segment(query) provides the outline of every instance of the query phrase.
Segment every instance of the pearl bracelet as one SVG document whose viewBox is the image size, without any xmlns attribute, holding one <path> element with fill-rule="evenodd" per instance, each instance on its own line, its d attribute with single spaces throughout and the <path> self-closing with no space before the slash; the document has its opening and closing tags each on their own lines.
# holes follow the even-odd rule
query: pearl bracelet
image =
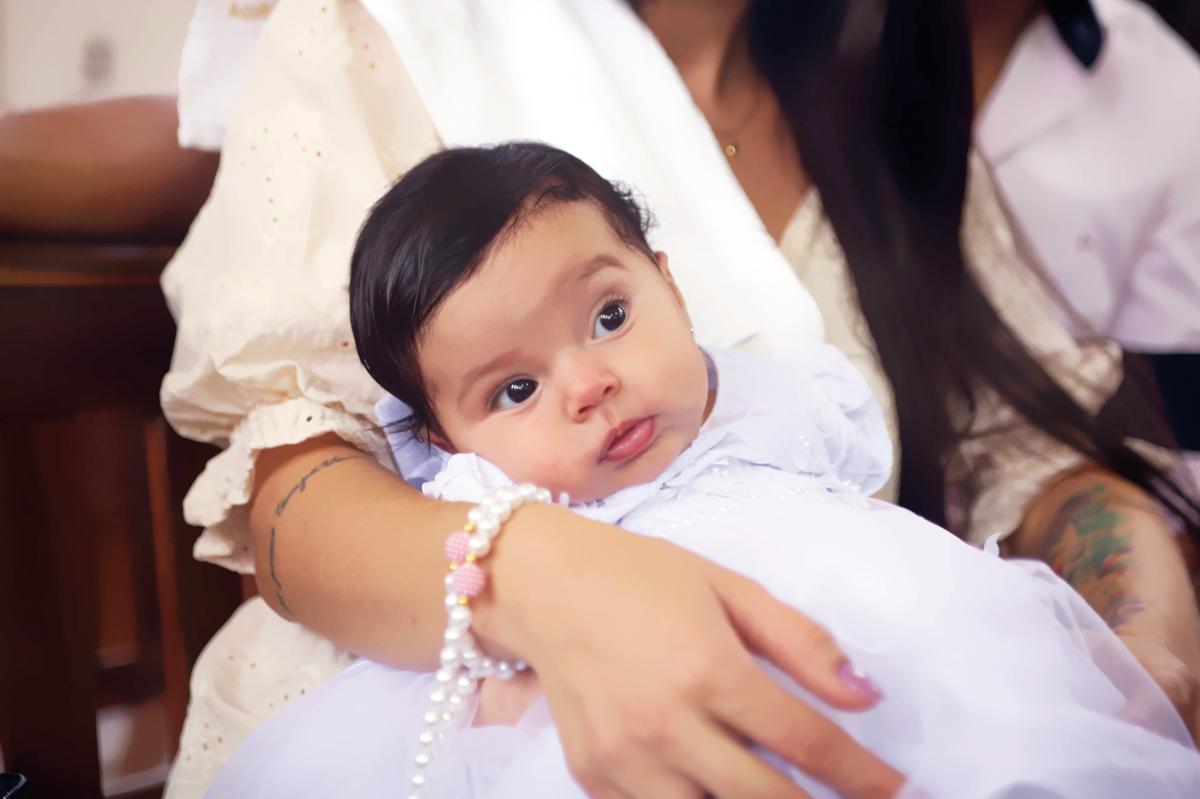
<svg viewBox="0 0 1200 799">
<path fill-rule="evenodd" d="M 515 509 L 532 502 L 550 502 L 553 498 L 548 490 L 529 484 L 499 488 L 485 496 L 478 506 L 469 511 L 465 527 L 446 538 L 445 549 L 450 565 L 444 583 L 446 591 L 445 604 L 448 620 L 439 657 L 440 667 L 435 675 L 436 685 L 429 695 L 430 707 L 424 715 L 424 727 L 418 738 L 419 748 L 414 760 L 415 772 L 411 779 L 412 792 L 408 799 L 420 799 L 428 783 L 426 769 L 434 758 L 436 745 L 457 725 L 470 697 L 477 691 L 479 680 L 493 676 L 507 680 L 528 667 L 522 661 L 510 662 L 491 659 L 481 654 L 470 631 L 472 616 L 469 604 L 486 586 L 487 576 L 477 563 L 491 552 L 491 544 Z"/>
</svg>

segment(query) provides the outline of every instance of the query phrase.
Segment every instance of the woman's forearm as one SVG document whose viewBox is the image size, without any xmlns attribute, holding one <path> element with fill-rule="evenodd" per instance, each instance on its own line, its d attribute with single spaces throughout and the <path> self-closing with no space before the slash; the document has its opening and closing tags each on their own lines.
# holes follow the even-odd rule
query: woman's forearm
<svg viewBox="0 0 1200 799">
<path fill-rule="evenodd" d="M 1014 541 L 1015 554 L 1044 560 L 1077 590 L 1117 633 L 1149 637 L 1168 646 L 1195 673 L 1200 673 L 1200 636 L 1197 629 L 1197 610 L 1188 574 L 1173 534 L 1159 506 L 1137 487 L 1097 468 L 1089 468 L 1064 477 L 1034 503 Z"/>
<path fill-rule="evenodd" d="M 266 451 L 259 456 L 250 514 L 259 593 L 277 612 L 327 637 L 346 649 L 392 665 L 427 668 L 435 663 L 445 616 L 442 605 L 444 564 L 443 543 L 447 532 L 464 522 L 466 508 L 426 498 L 367 456 L 334 437 L 328 436 L 293 446 Z"/>
<path fill-rule="evenodd" d="M 255 487 L 249 507 L 258 590 L 274 611 L 315 631 L 348 650 L 396 667 L 434 668 L 446 622 L 443 581 L 447 565 L 444 545 L 447 535 L 463 526 L 470 506 L 427 498 L 370 458 L 331 434 L 296 445 L 264 451 L 257 460 Z M 566 564 L 587 563 L 591 556 L 577 555 L 577 541 L 604 536 L 630 537 L 616 528 L 587 520 L 557 506 L 527 506 L 514 513 L 488 558 L 489 588 L 474 603 L 474 631 L 493 654 L 512 656 L 512 647 L 519 647 L 523 656 L 536 637 L 527 625 L 532 615 L 554 621 L 554 603 L 546 603 L 547 572 L 562 576 Z"/>
</svg>

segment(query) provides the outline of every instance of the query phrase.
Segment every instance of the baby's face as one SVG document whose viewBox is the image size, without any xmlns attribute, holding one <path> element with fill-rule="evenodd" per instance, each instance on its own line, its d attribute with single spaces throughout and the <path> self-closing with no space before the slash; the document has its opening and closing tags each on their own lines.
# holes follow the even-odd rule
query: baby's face
<svg viewBox="0 0 1200 799">
<path fill-rule="evenodd" d="M 438 419 L 449 440 L 436 442 L 453 451 L 478 453 L 512 478 L 567 492 L 574 501 L 591 501 L 654 478 L 692 442 L 702 424 L 709 398 L 705 361 L 691 334 L 684 305 L 661 253 L 656 261 L 624 245 L 594 205 L 578 201 L 539 211 L 492 251 L 473 276 L 449 295 L 428 323 L 417 354 Z"/>
</svg>

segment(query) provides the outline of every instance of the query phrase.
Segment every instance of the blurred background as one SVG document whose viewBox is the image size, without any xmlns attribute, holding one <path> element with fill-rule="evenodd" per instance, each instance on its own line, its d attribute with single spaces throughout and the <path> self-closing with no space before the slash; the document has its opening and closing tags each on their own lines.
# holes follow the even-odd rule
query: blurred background
<svg viewBox="0 0 1200 799">
<path fill-rule="evenodd" d="M 0 0 L 0 113 L 68 101 L 78 101 L 119 94 L 174 93 L 180 53 L 194 4 L 193 0 Z"/>
<path fill-rule="evenodd" d="M 0 239 L 0 337 L 6 342 L 3 366 L 8 387 L 0 389 L 0 628 L 0 742 L 9 747 L 8 760 L 39 776 L 20 796 L 159 796 L 174 751 L 187 699 L 187 674 L 201 647 L 243 597 L 237 578 L 212 568 L 195 569 L 189 553 L 197 532 L 184 524 L 178 510 L 183 493 L 212 451 L 175 437 L 157 411 L 157 385 L 168 364 L 173 330 L 156 278 L 173 250 L 173 241 L 17 241 Z M 175 93 L 180 56 L 195 0 L 0 0 L 0 113 L 120 96 Z"/>
</svg>

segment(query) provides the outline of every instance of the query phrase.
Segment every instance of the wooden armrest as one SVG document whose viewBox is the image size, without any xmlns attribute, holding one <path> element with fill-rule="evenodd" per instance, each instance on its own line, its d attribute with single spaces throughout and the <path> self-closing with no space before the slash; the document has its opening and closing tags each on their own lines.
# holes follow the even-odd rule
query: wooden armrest
<svg viewBox="0 0 1200 799">
<path fill-rule="evenodd" d="M 160 274 L 174 252 L 175 246 L 156 244 L 94 243 L 32 240 L 0 243 L 0 288 L 56 287 L 157 287 Z"/>
<path fill-rule="evenodd" d="M 100 409 L 154 409 L 158 403 L 158 385 L 169 364 L 175 329 L 158 285 L 159 276 L 174 250 L 170 246 L 60 242 L 21 242 L 0 244 L 0 372 L 0 418 L 21 418 L 67 414 Z"/>
</svg>

